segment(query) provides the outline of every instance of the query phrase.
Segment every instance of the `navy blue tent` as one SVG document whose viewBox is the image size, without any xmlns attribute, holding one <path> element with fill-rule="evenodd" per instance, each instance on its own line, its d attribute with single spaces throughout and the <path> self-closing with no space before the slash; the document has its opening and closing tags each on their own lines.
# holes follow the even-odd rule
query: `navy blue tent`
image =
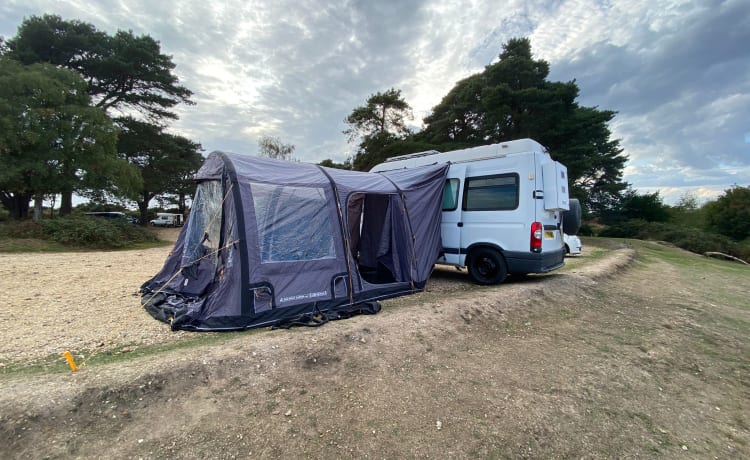
<svg viewBox="0 0 750 460">
<path fill-rule="evenodd" d="M 170 323 L 173 329 L 198 330 L 230 330 L 280 324 L 314 314 L 354 312 L 364 303 L 422 291 L 441 249 L 440 226 L 442 193 L 448 166 L 444 164 L 377 173 L 346 171 L 297 162 L 287 162 L 219 152 L 213 152 L 195 176 L 198 185 L 190 216 L 162 270 L 141 288 L 145 308 L 156 318 Z"/>
</svg>

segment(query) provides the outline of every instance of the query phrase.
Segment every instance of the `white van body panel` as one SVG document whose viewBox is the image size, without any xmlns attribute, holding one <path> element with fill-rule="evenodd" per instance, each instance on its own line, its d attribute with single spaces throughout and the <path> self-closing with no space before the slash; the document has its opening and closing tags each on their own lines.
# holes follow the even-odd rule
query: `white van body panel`
<svg viewBox="0 0 750 460">
<path fill-rule="evenodd" d="M 149 222 L 152 226 L 175 227 L 183 225 L 183 217 L 181 214 L 163 213 L 157 213 L 157 218 L 152 220 Z"/>
<path fill-rule="evenodd" d="M 567 209 L 569 200 L 566 167 L 553 160 L 542 145 L 530 139 L 514 141 L 447 152 L 429 151 L 392 158 L 370 170 L 376 172 L 444 162 L 450 163 L 444 196 L 441 230 L 444 251 L 437 263 L 465 267 L 474 249 L 481 247 L 492 248 L 502 254 L 509 273 L 537 273 L 551 271 L 564 265 L 564 243 L 560 228 L 561 212 Z M 542 249 L 531 250 L 531 227 L 534 222 L 543 224 Z"/>
</svg>

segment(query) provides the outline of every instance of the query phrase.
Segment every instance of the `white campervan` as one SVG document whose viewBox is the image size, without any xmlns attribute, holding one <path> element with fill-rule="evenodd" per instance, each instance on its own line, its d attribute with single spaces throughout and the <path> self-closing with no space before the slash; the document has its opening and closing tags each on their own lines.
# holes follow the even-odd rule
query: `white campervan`
<svg viewBox="0 0 750 460">
<path fill-rule="evenodd" d="M 569 208 L 567 170 L 565 166 L 553 160 L 542 145 L 529 138 L 502 143 L 446 152 L 429 151 L 391 158 L 373 168 L 373 172 L 413 167 L 421 165 L 448 162 L 450 165 L 443 195 L 441 229 L 443 253 L 436 263 L 468 268 L 471 277 L 480 284 L 498 284 L 509 274 L 547 273 L 564 265 L 565 250 L 561 225 L 561 213 Z"/>
<path fill-rule="evenodd" d="M 183 217 L 181 214 L 165 213 L 157 213 L 157 218 L 149 221 L 150 225 L 154 226 L 171 227 L 177 227 L 183 225 Z"/>
</svg>

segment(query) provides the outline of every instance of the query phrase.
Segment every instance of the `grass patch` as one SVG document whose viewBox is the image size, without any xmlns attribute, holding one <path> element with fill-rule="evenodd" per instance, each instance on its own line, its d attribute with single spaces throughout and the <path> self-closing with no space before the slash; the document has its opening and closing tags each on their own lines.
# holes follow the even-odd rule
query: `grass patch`
<svg viewBox="0 0 750 460">
<path fill-rule="evenodd" d="M 603 237 L 634 238 L 645 240 L 667 241 L 680 248 L 699 254 L 711 251 L 719 252 L 731 255 L 747 261 L 750 257 L 750 246 L 745 242 L 735 241 L 723 235 L 704 231 L 696 228 L 683 225 L 671 224 L 656 222 L 651 222 L 635 219 L 611 226 L 601 231 L 598 235 Z"/>
<path fill-rule="evenodd" d="M 0 240 L 0 253 L 23 253 L 30 252 L 34 253 L 47 252 L 61 252 L 70 251 L 70 248 L 58 243 L 36 238 L 4 238 Z"/>
<path fill-rule="evenodd" d="M 30 221 L 0 223 L 0 252 L 16 253 L 23 252 L 59 252 L 89 250 L 145 249 L 172 244 L 160 241 L 153 232 L 146 228 L 135 226 L 123 219 L 109 219 L 86 216 L 70 216 L 68 217 L 43 220 L 38 223 Z"/>
<path fill-rule="evenodd" d="M 102 351 L 92 350 L 70 350 L 80 371 L 92 367 L 113 364 L 175 351 L 200 347 L 209 347 L 223 345 L 231 341 L 262 331 L 264 329 L 249 329 L 251 330 L 215 333 L 193 333 L 185 338 L 173 343 L 152 345 L 142 345 L 132 344 Z M 48 356 L 29 363 L 13 363 L 0 368 L 0 375 L 12 377 L 17 376 L 66 373 L 71 372 L 61 353 Z"/>
</svg>

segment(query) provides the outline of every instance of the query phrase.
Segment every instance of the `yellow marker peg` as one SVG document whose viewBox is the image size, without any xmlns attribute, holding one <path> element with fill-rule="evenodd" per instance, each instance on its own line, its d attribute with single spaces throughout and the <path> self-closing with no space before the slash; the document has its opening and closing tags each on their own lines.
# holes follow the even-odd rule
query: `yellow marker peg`
<svg viewBox="0 0 750 460">
<path fill-rule="evenodd" d="M 72 371 L 72 372 L 76 372 L 78 369 L 76 365 L 72 355 L 69 351 L 65 351 L 62 355 L 66 360 Z"/>
</svg>

